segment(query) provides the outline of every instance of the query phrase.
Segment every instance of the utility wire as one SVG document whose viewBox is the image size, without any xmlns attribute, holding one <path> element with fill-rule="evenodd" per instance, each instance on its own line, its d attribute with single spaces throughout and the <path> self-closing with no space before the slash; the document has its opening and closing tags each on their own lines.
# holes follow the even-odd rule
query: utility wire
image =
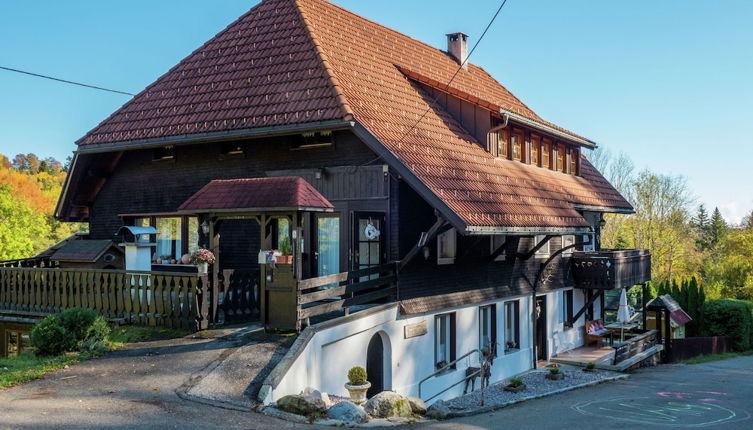
<svg viewBox="0 0 753 430">
<path fill-rule="evenodd" d="M 465 65 L 481 42 L 507 2 L 507 0 L 503 0 L 499 7 L 489 22 L 479 38 L 474 45 L 466 57 L 452 76 L 445 86 L 444 91 L 448 90 L 451 84 Z M 415 123 L 411 127 L 408 131 L 401 136 L 397 143 L 400 144 L 407 135 L 416 128 L 416 127 L 425 117 L 432 108 L 430 106 Z"/>
<path fill-rule="evenodd" d="M 136 94 L 123 91 L 115 90 L 97 86 L 90 85 L 73 81 L 71 81 L 54 77 L 30 72 L 11 68 L 2 66 L 0 66 L 0 69 L 4 70 L 28 75 L 51 80 L 70 84 L 99 90 L 104 91 L 126 95 L 133 96 Z"/>
</svg>

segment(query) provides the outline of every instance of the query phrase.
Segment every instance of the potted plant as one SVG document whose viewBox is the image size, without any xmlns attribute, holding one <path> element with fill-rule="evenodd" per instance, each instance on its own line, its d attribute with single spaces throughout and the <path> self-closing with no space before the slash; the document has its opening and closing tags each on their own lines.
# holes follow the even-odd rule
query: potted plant
<svg viewBox="0 0 753 430">
<path fill-rule="evenodd" d="M 554 366 L 554 367 L 549 368 L 549 372 L 546 376 L 547 379 L 554 380 L 560 380 L 564 379 L 564 373 L 561 372 L 559 367 L 558 366 Z"/>
<path fill-rule="evenodd" d="M 363 367 L 355 366 L 349 370 L 347 375 L 348 379 L 348 383 L 345 384 L 345 388 L 348 390 L 351 401 L 358 406 L 366 401 L 366 392 L 371 386 L 370 382 L 367 381 L 367 372 Z"/>
<path fill-rule="evenodd" d="M 444 360 L 441 360 L 435 364 L 437 370 L 440 370 L 446 367 L 448 363 Z"/>
<path fill-rule="evenodd" d="M 595 363 L 591 362 L 588 362 L 584 368 L 583 371 L 589 372 L 593 372 L 596 370 L 596 366 Z"/>
<path fill-rule="evenodd" d="M 510 392 L 516 393 L 522 391 L 526 389 L 526 385 L 524 384 L 520 378 L 511 378 L 509 383 L 505 386 L 504 385 L 504 390 Z"/>
<path fill-rule="evenodd" d="M 192 252 L 191 257 L 191 262 L 196 265 L 200 274 L 206 274 L 208 271 L 208 265 L 215 263 L 215 256 L 211 251 L 207 249 L 200 248 Z"/>
</svg>

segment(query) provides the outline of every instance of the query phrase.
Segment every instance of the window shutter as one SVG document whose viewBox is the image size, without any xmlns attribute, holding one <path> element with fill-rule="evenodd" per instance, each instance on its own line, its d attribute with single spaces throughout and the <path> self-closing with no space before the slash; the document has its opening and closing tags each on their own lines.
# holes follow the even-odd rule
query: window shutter
<svg viewBox="0 0 753 430">
<path fill-rule="evenodd" d="M 450 316 L 450 362 L 456 360 L 456 313 L 452 313 Z"/>
<path fill-rule="evenodd" d="M 492 341 L 491 349 L 493 349 L 495 353 L 494 355 L 496 356 L 498 351 L 497 352 L 498 347 L 497 342 L 497 327 L 496 304 L 490 305 L 491 313 L 491 343 Z"/>
</svg>

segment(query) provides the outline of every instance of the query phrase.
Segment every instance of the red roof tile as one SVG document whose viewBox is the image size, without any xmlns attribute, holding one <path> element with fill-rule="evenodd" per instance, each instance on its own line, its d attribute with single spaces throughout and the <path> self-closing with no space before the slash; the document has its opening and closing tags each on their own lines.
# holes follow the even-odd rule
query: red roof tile
<svg viewBox="0 0 753 430">
<path fill-rule="evenodd" d="M 459 66 L 447 53 L 321 0 L 266 0 L 252 9 L 156 81 L 79 141 L 81 145 L 161 138 L 171 136 L 275 126 L 354 117 L 427 186 L 429 192 L 439 197 L 469 227 L 587 227 L 587 222 L 572 206 L 578 205 L 630 210 L 631 206 L 584 157 L 579 177 L 492 157 L 463 126 L 416 83 L 447 83 Z M 451 87 L 451 92 L 494 110 L 498 107 L 580 137 L 543 120 L 480 67 L 470 64 L 468 70 L 459 72 Z M 413 125 L 428 109 L 427 113 L 414 129 Z"/>
<path fill-rule="evenodd" d="M 333 205 L 312 186 L 301 177 L 282 177 L 257 178 L 222 180 L 213 180 L 188 199 L 179 207 L 180 211 L 197 213 L 279 208 L 277 209 L 297 209 L 301 208 L 320 209 L 332 209 Z"/>
</svg>

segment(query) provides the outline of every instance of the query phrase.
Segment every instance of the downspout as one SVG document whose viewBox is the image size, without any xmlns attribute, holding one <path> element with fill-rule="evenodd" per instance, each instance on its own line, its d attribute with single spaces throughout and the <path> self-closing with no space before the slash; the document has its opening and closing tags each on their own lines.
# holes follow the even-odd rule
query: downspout
<svg viewBox="0 0 753 430">
<path fill-rule="evenodd" d="M 562 248 L 555 252 L 543 263 L 541 265 L 533 284 L 532 299 L 532 311 L 531 315 L 532 323 L 532 359 L 533 369 L 537 369 L 537 349 L 536 340 L 537 322 L 536 309 L 535 305 L 536 301 L 537 287 L 540 282 L 546 267 L 557 257 L 564 252 L 579 246 L 591 244 L 593 240 L 589 234 L 589 240 L 586 241 L 576 242 L 571 245 Z"/>
<path fill-rule="evenodd" d="M 507 127 L 509 122 L 509 115 L 506 113 L 501 113 L 503 121 L 502 124 L 496 126 L 492 128 L 487 132 L 487 136 L 490 135 L 488 134 L 494 133 Z M 489 145 L 489 138 L 487 137 L 487 141 L 487 145 Z M 487 148 L 487 151 L 491 151 L 493 149 L 491 148 Z"/>
</svg>

